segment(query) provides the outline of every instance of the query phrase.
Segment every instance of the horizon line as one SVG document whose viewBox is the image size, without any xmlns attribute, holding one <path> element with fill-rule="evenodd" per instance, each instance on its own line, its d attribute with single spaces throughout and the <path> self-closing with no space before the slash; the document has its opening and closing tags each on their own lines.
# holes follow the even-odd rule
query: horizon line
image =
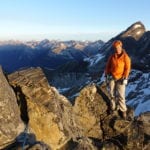
<svg viewBox="0 0 150 150">
<path fill-rule="evenodd" d="M 45 33 L 39 34 L 41 33 L 37 34 L 16 34 L 4 35 L 0 35 L 0 41 L 41 41 L 47 39 L 51 41 L 53 40 L 62 41 L 71 41 L 69 40 L 78 41 L 96 41 L 100 40 L 105 42 L 112 38 L 118 34 L 119 34 L 119 33 L 115 31 L 116 32 L 105 32 L 101 33 L 103 32 L 95 33 L 49 33 L 43 34 Z"/>
</svg>

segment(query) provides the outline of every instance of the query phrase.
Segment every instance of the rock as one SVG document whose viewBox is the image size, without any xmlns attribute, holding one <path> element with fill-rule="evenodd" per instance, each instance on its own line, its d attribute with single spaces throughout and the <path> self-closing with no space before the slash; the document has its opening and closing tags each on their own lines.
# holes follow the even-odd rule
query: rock
<svg viewBox="0 0 150 150">
<path fill-rule="evenodd" d="M 131 149 L 141 150 L 143 146 L 144 138 L 144 134 L 143 129 L 141 124 L 135 121 L 131 120 L 124 120 L 120 118 L 117 112 L 114 112 L 108 116 L 102 121 L 102 126 L 101 124 L 103 131 L 103 140 L 104 140 L 103 144 L 105 145 L 105 141 L 107 143 L 108 141 L 108 148 L 109 146 L 113 149 L 110 145 L 112 144 L 112 143 L 116 145 L 114 146 L 120 147 L 126 149 L 133 150 Z"/>
<path fill-rule="evenodd" d="M 142 121 L 144 129 L 144 133 L 150 136 L 150 112 L 148 112 L 141 114 L 138 118 L 138 120 Z"/>
<path fill-rule="evenodd" d="M 49 144 L 49 149 L 56 150 L 56 149 L 61 150 L 97 150 L 101 149 L 112 150 L 133 150 L 131 149 L 141 150 L 144 148 L 148 150 L 149 142 L 149 114 L 141 115 L 138 119 L 134 118 L 134 114 L 132 109 L 128 107 L 127 116 L 127 120 L 122 119 L 120 116 L 119 110 L 111 111 L 110 108 L 110 98 L 108 92 L 106 88 L 106 84 L 97 85 L 93 84 L 88 85 L 81 90 L 78 97 L 75 100 L 74 106 L 63 96 L 59 94 L 57 90 L 49 85 L 41 69 L 39 68 L 30 68 L 25 70 L 19 71 L 9 75 L 9 81 L 17 94 L 18 102 L 21 106 L 22 119 L 28 124 L 31 134 L 27 134 L 29 138 L 27 143 L 25 146 L 26 149 L 48 149 L 47 144 Z M 37 141 L 42 141 L 46 144 L 42 145 L 41 142 L 38 143 Z M 26 104 L 24 110 L 22 107 Z M 31 141 L 35 141 L 31 143 Z"/>
<path fill-rule="evenodd" d="M 31 147 L 28 148 L 28 150 L 51 150 L 51 148 L 49 146 L 42 142 L 38 142 L 40 143 L 37 143 Z"/>
<path fill-rule="evenodd" d="M 90 86 L 86 86 L 82 91 L 81 89 L 80 95 L 76 98 L 74 108 L 73 106 L 73 110 L 75 114 L 75 120 L 76 124 L 80 129 L 80 135 L 87 137 L 90 137 L 102 139 L 102 131 L 100 121 L 100 117 L 102 117 L 106 112 L 108 108 L 106 103 L 103 99 L 101 95 L 99 94 L 95 85 L 88 85 Z"/>
<path fill-rule="evenodd" d="M 116 120 L 113 127 L 117 132 L 121 133 L 125 132 L 126 129 L 129 128 L 129 127 L 131 123 L 130 121 L 124 120 L 118 120 L 120 119 Z"/>
<path fill-rule="evenodd" d="M 88 138 L 83 138 L 78 141 L 78 145 L 74 148 L 72 149 L 71 147 L 70 150 L 99 150 L 95 147 L 97 146 L 94 146 L 92 140 L 91 140 Z"/>
<path fill-rule="evenodd" d="M 80 137 L 82 138 L 78 138 L 77 141 L 73 141 L 72 139 L 60 150 L 98 150 L 96 145 L 94 144 L 93 140 L 87 137 Z"/>
<path fill-rule="evenodd" d="M 143 127 L 139 122 L 133 121 L 127 129 L 126 132 L 123 133 L 124 137 L 127 137 L 127 142 L 125 146 L 126 149 L 132 149 L 141 150 L 143 148 L 144 136 Z"/>
<path fill-rule="evenodd" d="M 36 136 L 34 134 L 30 133 L 22 132 L 16 139 L 16 141 L 3 149 L 8 150 L 51 150 L 51 149 L 48 145 L 43 142 L 39 141 L 36 140 Z"/>
<path fill-rule="evenodd" d="M 116 137 L 114 136 L 120 135 L 121 132 L 117 130 L 114 128 L 114 124 L 118 116 L 117 117 L 114 113 L 112 114 L 111 114 L 107 116 L 102 120 L 101 119 L 101 124 L 103 131 L 103 136 L 104 140 L 110 139 L 112 137 Z"/>
<path fill-rule="evenodd" d="M 102 150 L 120 150 L 120 147 L 115 144 L 111 141 L 107 141 L 103 142 L 101 149 Z"/>
<path fill-rule="evenodd" d="M 127 119 L 129 120 L 123 120 L 120 116 L 119 111 L 116 110 L 116 111 L 111 112 L 111 111 L 107 113 L 105 111 L 106 116 L 100 120 L 101 124 L 101 128 L 103 132 L 103 138 L 104 142 L 101 144 L 104 144 L 108 142 L 108 144 L 111 148 L 109 149 L 113 149 L 113 145 L 112 147 L 110 146 L 112 143 L 115 144 L 115 148 L 117 145 L 117 147 L 131 150 L 134 149 L 140 150 L 143 148 L 144 138 L 144 134 L 143 125 L 139 122 L 135 120 L 134 119 L 133 114 L 134 116 L 133 110 L 130 108 L 128 108 L 127 115 Z M 109 95 L 104 84 L 102 84 L 99 88 L 101 91 L 101 95 L 105 95 L 106 96 L 104 100 L 106 101 L 108 97 L 109 100 Z M 107 103 L 108 105 L 109 107 L 109 103 Z"/>
<path fill-rule="evenodd" d="M 146 31 L 145 27 L 144 26 L 141 22 L 137 22 L 133 24 L 122 33 L 121 34 L 120 36 L 121 38 L 132 37 L 136 40 L 139 40 L 143 35 Z"/>
<path fill-rule="evenodd" d="M 42 141 L 43 141 L 49 145 L 53 149 L 58 149 L 64 146 L 70 138 L 71 137 L 73 137 L 72 132 L 73 125 L 72 116 L 72 106 L 68 100 L 63 96 L 59 94 L 57 90 L 53 87 L 49 86 L 48 82 L 45 76 L 40 68 L 30 68 L 25 70 L 19 71 L 9 75 L 8 77 L 11 84 L 16 90 L 20 87 L 20 95 L 24 95 L 25 100 L 27 104 L 27 115 L 24 115 L 29 117 L 29 121 L 28 124 L 31 129 L 30 129 L 36 136 L 37 140 Z M 21 98 L 20 101 L 22 101 Z"/>
<path fill-rule="evenodd" d="M 142 114 L 136 119 L 139 121 L 143 124 L 144 136 L 144 147 L 143 145 L 144 150 L 149 150 L 150 144 L 150 112 L 147 112 Z"/>
<path fill-rule="evenodd" d="M 20 113 L 19 108 L 17 104 L 17 100 L 15 94 L 13 90 L 8 83 L 4 75 L 1 66 L 0 68 L 0 104 L 0 140 L 0 149 L 4 148 L 6 146 L 15 140 L 15 139 L 20 133 L 20 132 L 24 130 L 24 125 L 20 117 Z"/>
</svg>

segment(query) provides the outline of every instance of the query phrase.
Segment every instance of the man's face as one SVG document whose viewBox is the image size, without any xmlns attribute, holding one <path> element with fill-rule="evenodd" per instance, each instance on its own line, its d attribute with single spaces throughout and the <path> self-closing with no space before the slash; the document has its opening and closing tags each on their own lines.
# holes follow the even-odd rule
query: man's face
<svg viewBox="0 0 150 150">
<path fill-rule="evenodd" d="M 115 51 L 117 54 L 121 54 L 122 52 L 122 46 L 121 45 L 117 45 L 115 48 Z"/>
</svg>

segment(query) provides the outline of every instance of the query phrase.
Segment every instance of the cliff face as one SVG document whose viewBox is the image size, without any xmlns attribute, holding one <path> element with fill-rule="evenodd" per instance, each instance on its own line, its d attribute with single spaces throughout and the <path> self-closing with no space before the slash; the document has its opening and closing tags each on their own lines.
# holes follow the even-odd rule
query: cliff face
<svg viewBox="0 0 150 150">
<path fill-rule="evenodd" d="M 13 90 L 8 83 L 4 75 L 1 66 L 0 69 L 0 149 L 13 142 L 16 137 L 24 130 L 24 125 L 20 117 L 20 113 L 19 108 L 17 104 L 17 99 Z"/>
<path fill-rule="evenodd" d="M 27 107 L 26 113 L 28 113 L 24 116 L 28 116 L 28 120 L 27 124 L 29 125 L 31 132 L 33 132 L 36 136 L 37 140 L 43 141 L 45 142 L 53 148 L 51 149 L 58 149 L 64 145 L 71 137 L 71 128 L 73 125 L 72 120 L 72 107 L 69 101 L 63 96 L 59 94 L 57 90 L 53 87 L 49 86 L 49 85 L 45 76 L 40 68 L 32 68 L 25 70 L 17 72 L 16 72 L 8 76 L 9 80 L 9 81 L 16 91 L 19 87 L 20 91 L 20 95 L 24 95 L 24 100 L 26 101 Z M 21 104 L 22 99 L 21 96 L 19 100 Z M 27 117 L 22 119 L 27 120 Z"/>
<path fill-rule="evenodd" d="M 60 95 L 56 89 L 48 84 L 47 80 L 44 74 L 40 68 L 31 68 L 13 73 L 8 76 L 9 82 L 12 85 L 17 96 L 18 103 L 20 107 L 21 117 L 28 129 L 28 133 L 26 133 L 26 139 L 20 136 L 17 137 L 15 142 L 13 145 L 9 145 L 6 149 L 19 149 L 21 144 L 22 148 L 22 141 L 25 141 L 24 145 L 24 149 L 33 149 L 37 148 L 41 149 L 64 150 L 80 150 L 84 149 L 91 150 L 109 149 L 127 150 L 125 149 L 131 150 L 133 149 L 140 150 L 144 148 L 148 150 L 149 142 L 149 114 L 144 114 L 137 118 L 134 118 L 133 111 L 132 109 L 128 108 L 128 120 L 123 120 L 117 110 L 113 112 L 110 110 L 109 97 L 106 89 L 106 85 L 104 84 L 98 86 L 94 84 L 89 85 L 85 87 L 80 91 L 79 96 L 75 100 L 74 105 L 69 102 L 64 96 Z M 15 108 L 18 108 L 16 101 L 15 103 Z M 20 114 L 19 112 L 16 112 L 16 116 Z M 21 141 L 20 139 L 24 139 Z M 45 143 L 39 142 L 41 141 Z"/>
<path fill-rule="evenodd" d="M 133 24 L 129 27 L 122 33 L 120 35 L 121 38 L 125 38 L 130 37 L 134 38 L 135 40 L 139 40 L 144 34 L 146 31 L 145 27 L 141 22 L 137 22 Z"/>
</svg>

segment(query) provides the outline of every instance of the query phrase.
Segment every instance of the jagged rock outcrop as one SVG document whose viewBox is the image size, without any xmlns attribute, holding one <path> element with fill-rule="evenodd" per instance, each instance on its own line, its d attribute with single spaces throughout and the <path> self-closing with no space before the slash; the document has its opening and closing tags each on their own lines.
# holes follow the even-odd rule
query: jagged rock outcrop
<svg viewBox="0 0 150 150">
<path fill-rule="evenodd" d="M 4 75 L 1 66 L 0 68 L 0 149 L 1 149 L 8 145 L 15 140 L 15 139 L 24 129 L 24 125 L 22 121 L 21 121 L 19 108 L 17 104 L 17 100 L 15 94 L 13 90 L 8 83 Z"/>
<path fill-rule="evenodd" d="M 148 135 L 150 135 L 150 113 L 148 112 L 141 114 L 138 119 L 143 122 L 144 129 L 144 133 Z"/>
<path fill-rule="evenodd" d="M 138 22 L 137 22 L 133 24 L 122 33 L 121 33 L 120 37 L 122 38 L 131 37 L 135 39 L 135 40 L 139 40 L 143 35 L 146 31 L 145 27 L 140 21 Z"/>
<path fill-rule="evenodd" d="M 108 108 L 106 102 L 105 102 L 100 94 L 98 94 L 97 89 L 94 84 L 88 86 L 81 91 L 79 96 L 76 98 L 74 107 L 73 108 L 75 115 L 75 119 L 77 126 L 81 128 L 80 130 L 82 131 L 81 135 L 85 137 L 91 137 L 95 138 L 102 139 L 103 137 L 102 129 L 101 128 L 100 117 L 102 117 L 105 115 Z"/>
<path fill-rule="evenodd" d="M 38 143 L 37 143 L 34 145 L 28 148 L 28 150 L 51 150 L 51 148 L 47 145 L 44 143 L 40 142 Z"/>
<path fill-rule="evenodd" d="M 135 149 L 140 150 L 143 148 L 144 142 L 144 134 L 143 125 L 138 120 L 134 120 L 133 114 L 133 110 L 130 108 L 128 108 L 128 120 L 125 120 L 120 117 L 120 114 L 118 110 L 117 110 L 113 112 L 110 111 L 109 102 L 109 96 L 106 89 L 105 85 L 98 86 L 92 85 L 88 85 L 90 86 L 85 87 L 80 93 L 79 97 L 75 100 L 74 110 L 76 114 L 75 116 L 76 124 L 80 127 L 82 128 L 82 134 L 84 137 L 88 137 L 92 138 L 94 143 L 95 141 L 94 139 L 99 139 L 99 144 L 94 144 L 98 147 L 96 148 L 115 149 L 126 149 L 130 150 Z"/>
<path fill-rule="evenodd" d="M 73 125 L 71 111 L 72 106 L 66 98 L 58 93 L 58 91 L 53 87 L 49 86 L 45 76 L 40 68 L 29 68 L 29 69 L 16 72 L 8 76 L 9 80 L 9 81 L 14 88 L 16 90 L 20 89 L 20 95 L 25 95 L 23 96 L 25 99 L 27 104 L 27 108 L 26 112 L 29 119 L 28 124 L 29 125 L 31 129 L 30 129 L 36 136 L 37 140 L 43 141 L 49 145 L 50 145 L 52 149 L 58 149 L 62 147 L 69 140 L 72 133 L 71 129 Z M 23 119 L 27 120 L 26 118 Z M 22 99 L 19 100 L 22 101 Z"/>
<path fill-rule="evenodd" d="M 139 121 L 143 124 L 144 136 L 144 143 L 143 148 L 144 146 L 145 150 L 149 150 L 150 146 L 150 112 L 146 112 L 142 114 L 136 119 Z"/>
<path fill-rule="evenodd" d="M 22 118 L 28 125 L 31 133 L 35 134 L 35 141 L 39 140 L 44 142 L 50 146 L 48 149 L 57 150 L 80 150 L 84 149 L 91 150 L 100 150 L 104 149 L 109 150 L 113 149 L 122 150 L 134 150 L 132 149 L 141 150 L 148 150 L 149 142 L 149 132 L 145 132 L 149 129 L 150 122 L 149 124 L 148 114 L 144 115 L 139 118 L 134 118 L 133 110 L 129 108 L 127 113 L 128 115 L 127 120 L 123 120 L 120 115 L 118 109 L 113 112 L 110 109 L 110 104 L 109 95 L 106 89 L 106 84 L 99 85 L 91 84 L 85 87 L 80 91 L 79 96 L 75 100 L 74 106 L 72 106 L 68 100 L 63 96 L 59 94 L 57 90 L 49 85 L 41 69 L 39 68 L 30 68 L 25 70 L 19 71 L 9 75 L 8 77 L 11 84 L 13 86 L 18 98 L 18 103 L 22 105 L 21 101 L 23 100 L 26 101 L 26 105 L 25 109 L 21 109 L 21 111 L 25 112 Z M 26 148 L 34 148 L 32 149 L 41 148 L 45 147 L 40 144 L 34 141 L 34 145 Z"/>
<path fill-rule="evenodd" d="M 97 149 L 95 145 L 94 147 L 93 141 L 91 139 L 87 138 L 83 138 L 79 140 L 78 139 L 78 143 L 74 148 L 70 148 L 70 150 L 72 149 L 73 150 L 96 150 Z"/>
</svg>

